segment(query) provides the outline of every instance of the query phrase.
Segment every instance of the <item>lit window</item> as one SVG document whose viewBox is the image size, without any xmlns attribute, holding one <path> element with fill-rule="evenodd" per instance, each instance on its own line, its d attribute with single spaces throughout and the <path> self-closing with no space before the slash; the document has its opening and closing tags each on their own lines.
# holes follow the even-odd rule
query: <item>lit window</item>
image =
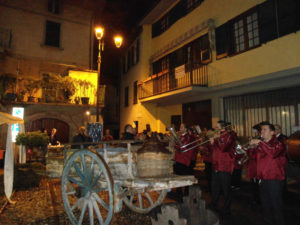
<svg viewBox="0 0 300 225">
<path fill-rule="evenodd" d="M 256 12 L 235 21 L 233 25 L 234 37 L 234 49 L 236 53 L 252 48 L 259 45 L 260 43 L 259 39 L 258 20 L 257 12 Z"/>
</svg>

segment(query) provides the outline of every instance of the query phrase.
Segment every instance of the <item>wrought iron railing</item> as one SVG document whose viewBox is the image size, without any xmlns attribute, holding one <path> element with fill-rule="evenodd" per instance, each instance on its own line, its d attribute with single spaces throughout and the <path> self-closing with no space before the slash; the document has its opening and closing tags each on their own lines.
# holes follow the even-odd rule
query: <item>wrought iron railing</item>
<svg viewBox="0 0 300 225">
<path fill-rule="evenodd" d="M 190 64 L 186 64 L 183 68 L 185 70 L 180 73 L 174 71 L 176 70 L 169 71 L 165 71 L 150 77 L 146 81 L 139 82 L 138 87 L 138 93 L 139 99 L 141 99 L 168 92 L 174 90 L 191 86 L 197 86 L 208 87 L 208 76 L 207 65 L 203 65 L 195 64 L 194 63 L 192 67 Z"/>
</svg>

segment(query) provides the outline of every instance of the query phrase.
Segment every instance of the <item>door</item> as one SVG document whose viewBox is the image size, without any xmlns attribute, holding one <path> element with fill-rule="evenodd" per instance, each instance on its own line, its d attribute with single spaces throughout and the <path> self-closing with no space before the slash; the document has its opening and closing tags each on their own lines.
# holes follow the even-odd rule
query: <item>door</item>
<svg viewBox="0 0 300 225">
<path fill-rule="evenodd" d="M 25 125 L 25 129 L 27 132 L 30 131 L 36 131 L 44 129 L 46 129 L 49 136 L 51 134 L 51 130 L 56 127 L 57 133 L 56 133 L 58 141 L 60 141 L 60 143 L 68 143 L 69 141 L 69 125 L 61 120 L 48 118 L 42 118 L 40 119 L 28 122 Z"/>
</svg>

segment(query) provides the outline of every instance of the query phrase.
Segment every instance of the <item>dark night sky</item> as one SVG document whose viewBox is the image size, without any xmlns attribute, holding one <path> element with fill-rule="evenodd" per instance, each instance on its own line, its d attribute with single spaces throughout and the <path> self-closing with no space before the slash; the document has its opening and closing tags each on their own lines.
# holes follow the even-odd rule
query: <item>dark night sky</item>
<svg viewBox="0 0 300 225">
<path fill-rule="evenodd" d="M 119 68 L 120 57 L 124 52 L 124 51 L 131 43 L 137 31 L 137 25 L 139 22 L 149 11 L 157 2 L 156 0 L 98 0 L 98 7 L 96 7 L 96 16 L 95 20 L 96 25 L 102 25 L 105 29 L 104 39 L 105 45 L 103 56 L 102 65 L 102 70 L 101 83 L 109 83 L 112 81 L 118 82 Z M 116 34 L 121 34 L 124 39 L 124 43 L 120 49 L 117 49 L 114 45 L 113 40 L 113 36 Z M 96 47 L 95 52 L 97 55 L 98 50 Z"/>
</svg>

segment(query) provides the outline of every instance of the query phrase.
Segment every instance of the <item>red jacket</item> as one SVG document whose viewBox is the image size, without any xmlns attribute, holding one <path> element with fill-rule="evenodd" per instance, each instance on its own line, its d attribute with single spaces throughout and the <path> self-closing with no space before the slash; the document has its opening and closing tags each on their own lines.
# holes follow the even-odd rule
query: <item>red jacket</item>
<svg viewBox="0 0 300 225">
<path fill-rule="evenodd" d="M 248 149 L 247 153 L 249 158 L 248 163 L 247 176 L 250 178 L 256 178 L 257 176 L 257 165 L 256 158 L 255 149 Z"/>
<path fill-rule="evenodd" d="M 274 135 L 271 140 L 267 142 L 262 141 L 258 145 L 254 150 L 252 150 L 255 155 L 256 155 L 257 163 L 257 178 L 259 179 L 270 180 L 284 180 L 285 178 L 285 168 L 287 164 L 286 155 L 286 150 L 284 144 L 278 141 L 276 137 Z"/>
<path fill-rule="evenodd" d="M 175 151 L 175 161 L 184 165 L 189 166 L 192 160 L 195 160 L 195 148 L 190 150 L 186 152 L 181 153 L 180 150 L 183 151 L 193 146 L 194 145 L 190 145 L 184 148 L 180 148 L 179 142 L 178 144 L 176 141 L 175 148 L 179 151 Z M 187 133 L 184 134 L 179 137 L 183 145 L 190 143 L 195 140 L 194 136 L 190 135 Z"/>
<path fill-rule="evenodd" d="M 234 156 L 236 141 L 235 136 L 230 133 L 226 131 L 221 134 L 220 138 L 216 139 L 215 139 L 214 143 L 209 145 L 209 147 L 212 151 L 212 166 L 213 170 L 228 172 L 232 173 L 232 172 L 234 168 L 234 163 L 235 159 Z"/>
</svg>

